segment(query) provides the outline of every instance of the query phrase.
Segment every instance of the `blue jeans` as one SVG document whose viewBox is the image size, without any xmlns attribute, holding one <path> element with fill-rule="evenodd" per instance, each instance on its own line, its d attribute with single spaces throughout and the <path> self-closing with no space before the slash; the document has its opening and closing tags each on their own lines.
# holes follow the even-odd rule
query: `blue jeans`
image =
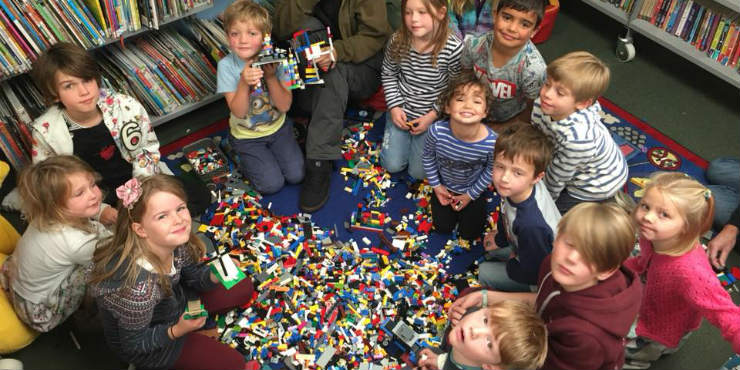
<svg viewBox="0 0 740 370">
<path fill-rule="evenodd" d="M 286 116 L 284 124 L 279 130 L 272 134 L 264 137 L 251 139 L 237 139 L 229 135 L 233 150 L 239 155 L 240 161 L 239 166 L 242 173 L 261 194 L 272 194 L 278 192 L 286 183 L 295 184 L 302 182 L 304 175 L 304 161 L 302 153 L 293 134 L 293 121 Z"/>
<path fill-rule="evenodd" d="M 506 270 L 507 262 L 493 261 L 480 263 L 478 278 L 480 284 L 485 287 L 491 288 L 498 291 L 513 292 L 531 292 L 530 286 L 516 281 L 510 278 Z"/>
<path fill-rule="evenodd" d="M 422 162 L 422 155 L 427 132 L 417 135 L 413 135 L 406 131 L 400 129 L 392 122 L 389 111 L 386 115 L 385 129 L 380 156 L 381 165 L 389 172 L 394 173 L 399 172 L 408 167 L 408 174 L 418 180 L 422 180 L 426 177 Z"/>
<path fill-rule="evenodd" d="M 730 217 L 740 203 L 740 159 L 728 157 L 721 157 L 712 161 L 706 171 L 706 176 L 709 183 L 708 187 L 715 198 L 714 222 L 713 225 L 715 230 L 719 231 L 728 221 Z"/>
</svg>

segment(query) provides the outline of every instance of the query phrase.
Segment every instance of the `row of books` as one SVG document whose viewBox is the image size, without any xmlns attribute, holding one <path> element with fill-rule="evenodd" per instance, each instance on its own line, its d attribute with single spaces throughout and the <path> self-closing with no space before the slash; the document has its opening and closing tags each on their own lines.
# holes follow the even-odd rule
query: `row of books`
<svg viewBox="0 0 740 370">
<path fill-rule="evenodd" d="M 693 0 L 645 0 L 637 16 L 674 36 L 682 39 L 699 50 L 705 52 L 708 57 L 722 64 L 736 68 L 740 57 L 740 25 L 737 14 L 720 7 L 713 8 Z"/>
<path fill-rule="evenodd" d="M 195 9 L 212 5 L 213 0 L 0 0 L 0 78 L 28 71 L 31 63 L 36 57 L 50 46 L 61 41 L 77 43 L 87 49 L 103 45 L 122 36 L 124 32 L 139 31 L 143 27 L 156 28 L 168 18 L 177 17 Z"/>
<path fill-rule="evenodd" d="M 621 9 L 625 11 L 625 12 L 629 14 L 631 10 L 634 5 L 638 0 L 603 0 L 601 1 L 610 3 L 616 7 Z"/>
<path fill-rule="evenodd" d="M 189 18 L 179 24 L 168 25 L 155 33 L 149 33 L 125 40 L 123 44 L 114 44 L 92 51 L 100 67 L 102 76 L 102 86 L 134 97 L 143 104 L 152 119 L 179 109 L 184 105 L 196 102 L 215 93 L 217 62 L 229 52 L 220 21 Z M 22 168 L 30 158 L 30 143 L 22 135 L 32 121 L 46 109 L 42 96 L 28 74 L 0 82 L 0 149 L 14 168 Z M 8 128 L 4 132 L 3 125 Z"/>
</svg>

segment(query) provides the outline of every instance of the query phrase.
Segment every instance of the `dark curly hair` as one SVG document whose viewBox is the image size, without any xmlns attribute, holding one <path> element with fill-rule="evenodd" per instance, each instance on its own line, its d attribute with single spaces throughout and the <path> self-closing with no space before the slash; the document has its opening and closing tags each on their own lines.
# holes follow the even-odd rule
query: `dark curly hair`
<svg viewBox="0 0 740 370">
<path fill-rule="evenodd" d="M 476 77 L 472 71 L 465 71 L 450 80 L 447 89 L 438 96 L 438 104 L 440 111 L 440 116 L 447 118 L 449 115 L 444 111 L 450 101 L 456 94 L 464 92 L 468 87 L 478 87 L 484 94 L 486 105 L 486 110 L 489 110 L 493 102 L 492 94 L 487 84 Z"/>
</svg>

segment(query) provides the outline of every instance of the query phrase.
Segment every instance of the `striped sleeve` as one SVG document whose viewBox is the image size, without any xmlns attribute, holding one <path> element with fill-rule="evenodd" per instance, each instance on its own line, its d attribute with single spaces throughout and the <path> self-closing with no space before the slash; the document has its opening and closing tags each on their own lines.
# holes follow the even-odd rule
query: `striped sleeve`
<svg viewBox="0 0 740 370">
<path fill-rule="evenodd" d="M 488 187 L 488 185 L 492 183 L 493 155 L 493 146 L 489 153 L 484 153 L 485 157 L 485 166 L 478 179 L 475 183 L 473 183 L 470 189 L 467 193 L 471 199 L 477 199 Z"/>
<path fill-rule="evenodd" d="M 430 186 L 434 187 L 440 185 L 440 181 L 436 163 L 436 155 L 437 135 L 438 123 L 434 123 L 429 127 L 422 156 L 422 162 L 424 170 Z"/>
<path fill-rule="evenodd" d="M 390 56 L 389 53 L 391 46 L 395 39 L 395 35 L 388 44 L 385 51 L 381 72 L 381 79 L 384 91 L 385 98 L 388 110 L 395 107 L 399 106 L 403 107 L 404 103 L 404 100 L 400 92 L 399 83 L 400 65 L 394 62 Z"/>
</svg>

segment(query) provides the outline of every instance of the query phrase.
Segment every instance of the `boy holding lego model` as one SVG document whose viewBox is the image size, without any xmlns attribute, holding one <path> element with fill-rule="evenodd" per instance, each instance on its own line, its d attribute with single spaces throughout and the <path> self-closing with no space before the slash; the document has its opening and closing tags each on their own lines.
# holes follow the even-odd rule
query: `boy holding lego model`
<svg viewBox="0 0 740 370">
<path fill-rule="evenodd" d="M 230 131 L 229 138 L 233 148 L 239 156 L 240 170 L 259 192 L 266 194 L 277 193 L 286 183 L 293 184 L 301 183 L 304 175 L 303 157 L 292 131 L 293 122 L 286 115 L 292 101 L 292 93 L 286 86 L 289 80 L 289 74 L 280 63 L 265 64 L 260 67 L 253 66 L 263 48 L 264 37 L 271 32 L 271 21 L 267 10 L 249 0 L 237 0 L 228 6 L 224 12 L 224 27 L 232 52 L 218 62 L 217 93 L 223 93 L 231 112 L 229 121 Z"/>
</svg>

